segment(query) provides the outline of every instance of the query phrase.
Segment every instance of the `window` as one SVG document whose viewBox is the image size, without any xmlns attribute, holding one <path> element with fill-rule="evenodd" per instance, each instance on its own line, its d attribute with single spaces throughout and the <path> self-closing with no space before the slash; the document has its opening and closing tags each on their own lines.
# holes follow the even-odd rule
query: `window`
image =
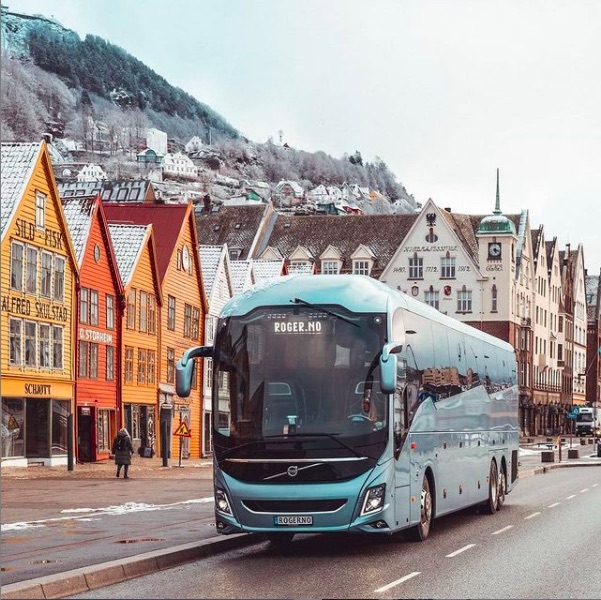
<svg viewBox="0 0 601 600">
<path fill-rule="evenodd" d="M 81 287 L 80 292 L 80 312 L 79 319 L 81 323 L 88 323 L 89 317 L 89 289 Z"/>
<path fill-rule="evenodd" d="M 40 368 L 50 368 L 50 324 L 39 324 L 39 357 L 38 364 Z"/>
<path fill-rule="evenodd" d="M 99 451 L 110 452 L 111 447 L 110 426 L 110 411 L 99 408 L 96 423 L 96 443 Z"/>
<path fill-rule="evenodd" d="M 429 305 L 439 310 L 439 292 L 431 289 L 425 292 L 424 302 Z"/>
<path fill-rule="evenodd" d="M 213 372 L 213 363 L 212 359 L 208 358 L 207 360 L 206 358 L 206 386 L 208 390 L 210 390 L 212 386 Z"/>
<path fill-rule="evenodd" d="M 41 279 L 41 288 L 40 292 L 42 296 L 49 298 L 51 297 L 52 267 L 52 256 L 50 253 L 42 252 Z"/>
<path fill-rule="evenodd" d="M 46 195 L 39 191 L 36 191 L 36 209 L 35 218 L 36 228 L 41 229 L 45 229 L 45 213 Z"/>
<path fill-rule="evenodd" d="M 90 324 L 93 325 L 98 326 L 99 322 L 99 295 L 97 290 L 90 290 Z"/>
<path fill-rule="evenodd" d="M 147 331 L 147 302 L 148 296 L 146 291 L 140 291 L 140 305 L 139 328 L 140 331 Z"/>
<path fill-rule="evenodd" d="M 187 338 L 191 337 L 191 324 L 192 308 L 190 304 L 185 304 L 184 317 L 184 323 L 183 336 Z"/>
<path fill-rule="evenodd" d="M 175 330 L 175 326 L 176 304 L 176 299 L 172 296 L 168 296 L 168 313 L 167 326 L 169 330 Z"/>
<path fill-rule="evenodd" d="M 445 256 L 441 258 L 441 279 L 454 279 L 456 276 L 456 257 Z"/>
<path fill-rule="evenodd" d="M 127 308 L 127 329 L 135 329 L 135 319 L 136 297 L 136 289 L 131 289 L 128 295 Z"/>
<path fill-rule="evenodd" d="M 167 348 L 167 372 L 166 374 L 168 383 L 174 383 L 175 361 L 175 352 L 173 348 Z"/>
<path fill-rule="evenodd" d="M 409 259 L 409 279 L 423 279 L 423 258 L 417 256 L 417 254 L 413 254 L 415 255 Z"/>
<path fill-rule="evenodd" d="M 37 363 L 36 359 L 37 337 L 37 328 L 35 322 L 25 321 L 24 325 L 25 327 L 25 339 L 24 344 L 25 358 L 24 362 L 25 366 L 35 367 Z"/>
<path fill-rule="evenodd" d="M 115 296 L 108 294 L 106 294 L 106 325 L 107 329 L 115 329 Z"/>
<path fill-rule="evenodd" d="M 338 274 L 340 265 L 339 261 L 334 261 L 328 260 L 326 261 L 322 261 L 322 265 L 321 274 Z"/>
<path fill-rule="evenodd" d="M 63 257 L 55 256 L 54 259 L 54 278 L 53 299 L 63 301 L 64 297 L 64 287 L 65 265 L 65 260 Z"/>
<path fill-rule="evenodd" d="M 59 326 L 52 326 L 52 343 L 53 347 L 52 351 L 53 357 L 53 369 L 63 369 L 63 327 Z"/>
<path fill-rule="evenodd" d="M 27 250 L 26 277 L 26 292 L 34 294 L 37 292 L 37 277 L 38 255 L 38 250 L 32 247 L 28 247 Z"/>
<path fill-rule="evenodd" d="M 464 287 L 458 291 L 457 302 L 457 312 L 472 312 L 472 292 Z"/>
<path fill-rule="evenodd" d="M 108 382 L 114 380 L 115 354 L 115 348 L 112 346 L 106 346 L 106 370 L 105 377 Z"/>
<path fill-rule="evenodd" d="M 191 335 L 192 339 L 197 340 L 199 339 L 200 315 L 200 311 L 197 307 L 193 307 L 192 312 L 192 324 Z"/>
<path fill-rule="evenodd" d="M 138 385 L 146 385 L 146 350 L 142 348 L 138 348 L 138 360 L 137 381 Z"/>
<path fill-rule="evenodd" d="M 148 325 L 147 329 L 150 334 L 156 334 L 156 299 L 154 295 L 150 294 L 148 296 Z"/>
<path fill-rule="evenodd" d="M 22 341 L 21 337 L 22 321 L 17 319 L 9 319 L 9 335 L 10 339 L 9 344 L 10 344 L 9 353 L 9 364 L 14 365 L 21 365 L 22 358 L 21 355 L 21 349 Z"/>
<path fill-rule="evenodd" d="M 491 292 L 491 312 L 497 312 L 498 308 L 498 297 L 497 286 L 493 284 Z"/>
<path fill-rule="evenodd" d="M 156 355 L 155 351 L 151 350 L 147 350 L 147 384 L 154 384 L 156 380 Z"/>
<path fill-rule="evenodd" d="M 79 340 L 79 350 L 78 373 L 79 378 L 88 378 L 89 352 L 89 346 L 87 342 Z"/>
<path fill-rule="evenodd" d="M 17 242 L 11 242 L 11 270 L 10 287 L 14 290 L 22 291 L 23 287 L 23 255 L 24 249 L 23 245 Z"/>
<path fill-rule="evenodd" d="M 127 383 L 133 383 L 133 369 L 134 355 L 134 351 L 133 347 L 125 346 L 124 373 L 124 381 Z"/>
<path fill-rule="evenodd" d="M 99 347 L 97 343 L 90 342 L 89 359 L 89 374 L 90 378 L 94 379 L 98 378 L 98 354 Z"/>
<path fill-rule="evenodd" d="M 369 275 L 370 271 L 370 261 L 366 260 L 353 260 L 353 273 L 359 275 Z"/>
</svg>

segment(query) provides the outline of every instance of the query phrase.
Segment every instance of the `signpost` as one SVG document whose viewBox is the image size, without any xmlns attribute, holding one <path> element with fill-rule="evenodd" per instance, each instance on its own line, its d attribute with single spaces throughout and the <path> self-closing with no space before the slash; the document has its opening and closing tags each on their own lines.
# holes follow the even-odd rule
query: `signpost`
<svg viewBox="0 0 601 600">
<path fill-rule="evenodd" d="M 182 449 L 182 437 L 191 438 L 191 431 L 186 422 L 185 421 L 181 421 L 178 427 L 172 435 L 180 437 L 179 450 L 179 462 L 178 467 L 181 467 Z"/>
</svg>

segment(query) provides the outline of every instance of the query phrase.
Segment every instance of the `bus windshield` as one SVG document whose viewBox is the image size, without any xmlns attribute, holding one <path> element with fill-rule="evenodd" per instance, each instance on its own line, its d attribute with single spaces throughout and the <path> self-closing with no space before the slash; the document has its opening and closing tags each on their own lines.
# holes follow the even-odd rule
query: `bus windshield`
<svg viewBox="0 0 601 600">
<path fill-rule="evenodd" d="M 337 306 L 316 306 L 296 298 L 290 306 L 261 307 L 244 316 L 232 316 L 219 321 L 213 363 L 213 441 L 217 459 L 262 458 L 275 453 L 308 457 L 329 457 L 375 456 L 382 451 L 387 438 L 388 404 L 380 390 L 378 378 L 378 358 L 385 340 L 386 323 L 384 314 L 356 314 Z"/>
</svg>

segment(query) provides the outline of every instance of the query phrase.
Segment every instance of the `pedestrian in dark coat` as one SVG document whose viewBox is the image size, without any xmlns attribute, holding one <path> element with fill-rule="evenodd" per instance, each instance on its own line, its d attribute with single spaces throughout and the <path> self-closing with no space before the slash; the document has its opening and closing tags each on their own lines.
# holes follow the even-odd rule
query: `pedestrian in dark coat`
<svg viewBox="0 0 601 600">
<path fill-rule="evenodd" d="M 121 428 L 113 440 L 112 451 L 115 457 L 115 463 L 117 467 L 116 477 L 120 477 L 121 468 L 124 467 L 124 478 L 129 478 L 128 473 L 129 467 L 131 463 L 131 458 L 134 452 L 132 440 L 128 432 L 125 428 Z"/>
</svg>

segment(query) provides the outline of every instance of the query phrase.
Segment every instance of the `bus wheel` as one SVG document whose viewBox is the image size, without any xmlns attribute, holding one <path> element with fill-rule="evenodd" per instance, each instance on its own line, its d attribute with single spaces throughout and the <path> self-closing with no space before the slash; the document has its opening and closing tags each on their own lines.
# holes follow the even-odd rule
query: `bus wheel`
<svg viewBox="0 0 601 600">
<path fill-rule="evenodd" d="M 280 547 L 287 546 L 292 540 L 294 536 L 294 533 L 276 533 L 272 534 L 268 534 L 267 538 L 271 545 L 275 547 Z"/>
<path fill-rule="evenodd" d="M 502 466 L 499 474 L 498 485 L 498 489 L 497 510 L 501 509 L 505 501 L 507 486 L 507 476 L 505 471 Z"/>
<path fill-rule="evenodd" d="M 428 478 L 424 475 L 422 486 L 421 497 L 420 502 L 421 506 L 420 513 L 420 522 L 415 526 L 407 530 L 407 538 L 411 541 L 424 541 L 428 538 L 432 524 L 433 518 L 433 511 L 432 498 Z"/>
<path fill-rule="evenodd" d="M 498 471 L 496 461 L 491 461 L 489 477 L 489 490 L 488 499 L 482 504 L 485 514 L 494 514 L 498 508 L 499 488 Z"/>
</svg>

